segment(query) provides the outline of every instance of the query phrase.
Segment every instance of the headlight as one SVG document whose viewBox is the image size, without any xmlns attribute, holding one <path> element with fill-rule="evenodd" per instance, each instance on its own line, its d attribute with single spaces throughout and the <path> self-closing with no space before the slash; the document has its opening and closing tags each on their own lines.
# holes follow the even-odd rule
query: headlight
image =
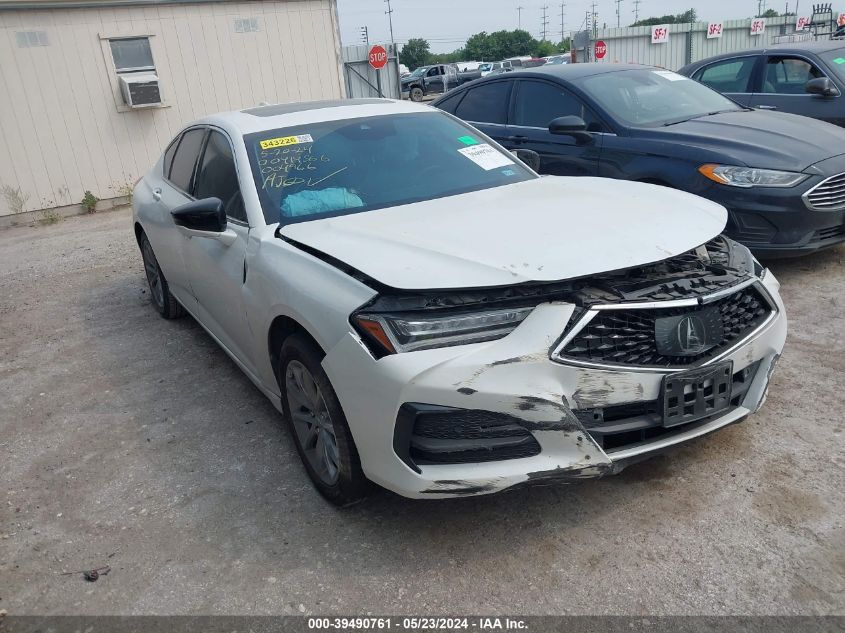
<svg viewBox="0 0 845 633">
<path fill-rule="evenodd" d="M 800 173 L 726 165 L 704 164 L 697 170 L 704 176 L 720 184 L 737 187 L 748 188 L 757 186 L 762 187 L 776 187 L 785 188 L 794 186 L 806 179 L 808 175 Z"/>
<path fill-rule="evenodd" d="M 528 315 L 534 308 L 520 308 L 488 310 L 470 313 L 454 313 L 446 316 L 442 315 L 420 313 L 406 314 L 374 314 L 362 313 L 354 315 L 352 319 L 358 330 L 372 342 L 377 343 L 381 351 L 388 354 L 487 341 L 502 338 L 515 329 Z"/>
</svg>

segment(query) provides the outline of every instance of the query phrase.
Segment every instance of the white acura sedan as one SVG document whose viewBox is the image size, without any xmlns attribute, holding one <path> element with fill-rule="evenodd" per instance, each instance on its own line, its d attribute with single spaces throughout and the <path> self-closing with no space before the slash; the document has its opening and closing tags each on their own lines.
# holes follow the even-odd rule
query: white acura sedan
<svg viewBox="0 0 845 633">
<path fill-rule="evenodd" d="M 342 505 L 362 498 L 372 481 L 407 497 L 430 498 L 491 493 L 524 483 L 574 480 L 618 472 L 628 464 L 738 421 L 760 408 L 787 330 L 776 279 L 742 246 L 720 236 L 726 221 L 725 208 L 698 197 L 659 186 L 604 179 L 541 177 L 482 133 L 447 114 L 424 106 L 384 100 L 349 100 L 267 106 L 208 117 L 183 129 L 135 189 L 133 221 L 154 304 L 165 319 L 190 313 L 285 416 L 310 479 L 325 498 Z"/>
</svg>

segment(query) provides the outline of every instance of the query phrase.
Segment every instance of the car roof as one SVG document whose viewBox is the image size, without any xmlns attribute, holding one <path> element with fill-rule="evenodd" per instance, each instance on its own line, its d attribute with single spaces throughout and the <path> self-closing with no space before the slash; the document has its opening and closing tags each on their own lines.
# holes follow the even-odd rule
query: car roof
<svg viewBox="0 0 845 633">
<path fill-rule="evenodd" d="M 767 50 L 776 50 L 781 51 L 785 50 L 797 52 L 805 52 L 818 53 L 841 48 L 845 48 L 845 40 L 838 40 L 826 39 L 828 40 L 806 41 L 778 44 L 771 45 Z"/>
<path fill-rule="evenodd" d="M 231 135 L 242 135 L 280 128 L 297 126 L 320 122 L 395 114 L 434 111 L 429 106 L 406 101 L 401 101 L 390 99 L 339 99 L 332 100 L 277 104 L 254 107 L 239 111 L 223 112 L 208 116 L 196 121 L 191 125 L 215 125 L 227 130 Z"/>
<path fill-rule="evenodd" d="M 594 63 L 582 63 L 555 65 L 546 65 L 534 67 L 508 73 L 508 78 L 515 78 L 529 76 L 554 76 L 569 81 L 589 76 L 634 70 L 650 70 L 656 67 L 637 64 Z"/>
<path fill-rule="evenodd" d="M 828 40 L 815 41 L 809 40 L 797 42 L 774 44 L 766 48 L 757 48 L 735 51 L 712 56 L 689 64 L 690 67 L 696 67 L 707 64 L 714 61 L 736 57 L 752 55 L 759 55 L 769 51 L 775 51 L 781 53 L 809 53 L 816 54 L 845 47 L 845 41 L 841 40 Z"/>
</svg>

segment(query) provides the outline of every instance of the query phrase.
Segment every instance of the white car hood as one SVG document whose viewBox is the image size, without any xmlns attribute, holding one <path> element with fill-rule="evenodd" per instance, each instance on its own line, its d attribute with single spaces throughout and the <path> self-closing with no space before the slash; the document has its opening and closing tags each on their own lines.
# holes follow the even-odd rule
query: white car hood
<svg viewBox="0 0 845 633">
<path fill-rule="evenodd" d="M 455 196 L 333 218 L 290 224 L 281 229 L 281 235 L 335 258 L 388 286 L 411 290 L 486 287 L 569 279 L 646 264 L 691 250 L 721 233 L 728 217 L 724 207 L 694 195 L 659 186 L 600 178 L 547 177 Z"/>
</svg>

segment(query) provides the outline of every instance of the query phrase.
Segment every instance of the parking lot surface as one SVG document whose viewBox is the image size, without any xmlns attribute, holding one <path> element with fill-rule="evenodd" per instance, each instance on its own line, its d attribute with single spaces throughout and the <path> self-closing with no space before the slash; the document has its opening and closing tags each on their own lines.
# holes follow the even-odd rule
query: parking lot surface
<svg viewBox="0 0 845 633">
<path fill-rule="evenodd" d="M 12 614 L 466 614 L 845 614 L 845 473 L 843 405 L 845 390 L 845 246 L 802 259 L 767 262 L 781 281 L 791 332 L 763 411 L 744 422 L 603 480 L 517 490 L 493 496 L 442 501 L 410 501 L 383 491 L 351 509 L 338 510 L 323 501 L 311 487 L 290 438 L 274 408 L 191 318 L 166 322 L 152 309 L 128 210 L 70 219 L 52 226 L 0 230 L 0 547 L 0 607 Z M 109 565 L 111 571 L 92 584 L 73 572 Z"/>
</svg>

